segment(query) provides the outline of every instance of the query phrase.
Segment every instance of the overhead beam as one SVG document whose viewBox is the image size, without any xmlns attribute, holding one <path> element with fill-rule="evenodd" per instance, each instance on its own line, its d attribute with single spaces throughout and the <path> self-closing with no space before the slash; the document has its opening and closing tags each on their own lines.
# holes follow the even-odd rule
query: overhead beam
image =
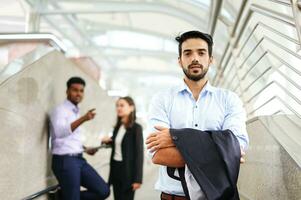
<svg viewBox="0 0 301 200">
<path fill-rule="evenodd" d="M 92 41 L 91 40 L 88 36 L 86 32 L 80 28 L 79 24 L 75 22 L 73 18 L 70 17 L 72 16 L 63 15 L 62 16 L 67 22 L 68 23 L 70 24 L 72 28 L 74 28 L 76 32 L 78 32 L 79 35 L 83 38 L 84 38 L 85 41 L 87 41 L 88 45 L 93 45 Z M 57 9 L 61 9 L 61 8 L 58 4 L 57 2 L 53 1 L 49 1 L 49 2 L 53 7 Z"/>
<path fill-rule="evenodd" d="M 82 20 L 80 21 L 87 25 L 87 27 L 86 27 L 90 34 L 90 35 L 98 32 L 99 31 L 116 31 L 114 30 L 122 31 L 126 31 L 144 34 L 158 37 L 162 39 L 169 40 L 173 40 L 174 38 L 169 35 L 153 31 L 129 26 L 125 26 L 110 24 L 104 23 L 92 22 L 88 20 Z"/>
<path fill-rule="evenodd" d="M 219 15 L 222 7 L 223 1 L 224 0 L 212 0 L 211 6 L 211 10 L 210 14 L 208 31 L 213 37 L 215 30 L 218 18 Z"/>
<path fill-rule="evenodd" d="M 155 70 L 145 70 L 139 69 L 121 68 L 117 67 L 113 69 L 116 70 L 117 70 L 119 75 L 120 74 L 122 73 L 125 74 L 136 74 L 148 76 L 164 76 L 168 75 L 178 77 L 182 77 L 183 73 L 182 74 L 181 70 L 170 70 L 172 71 L 166 70 L 161 70 L 163 71 Z"/>
<path fill-rule="evenodd" d="M 95 54 L 97 54 L 101 51 L 103 54 L 113 56 L 127 56 L 125 57 L 132 56 L 146 56 L 163 58 L 172 59 L 177 59 L 178 56 L 177 53 L 169 52 L 161 50 L 154 50 L 136 49 L 126 48 L 107 46 L 99 46 L 96 48 L 92 48 L 96 51 L 92 51 L 91 48 L 87 47 L 86 48 L 91 49 L 86 51 L 90 51 L 90 54 L 88 54 L 94 56 L 93 52 L 95 52 Z M 85 51 L 85 48 L 82 48 L 81 50 Z"/>
<path fill-rule="evenodd" d="M 137 2 L 104 2 L 100 1 L 94 3 L 94 8 L 88 9 L 73 9 L 55 10 L 51 10 L 45 9 L 40 11 L 40 15 L 60 15 L 79 14 L 83 15 L 84 14 L 90 14 L 113 13 L 118 13 L 141 12 L 146 12 L 163 13 L 180 19 L 186 21 L 191 24 L 198 28 L 202 28 L 201 24 L 206 24 L 204 20 L 200 17 L 192 14 L 185 10 L 170 6 L 157 3 L 153 3 L 143 2 L 145 3 Z M 70 2 L 68 1 L 59 1 L 62 2 Z M 81 2 L 86 3 L 86 0 Z"/>
</svg>

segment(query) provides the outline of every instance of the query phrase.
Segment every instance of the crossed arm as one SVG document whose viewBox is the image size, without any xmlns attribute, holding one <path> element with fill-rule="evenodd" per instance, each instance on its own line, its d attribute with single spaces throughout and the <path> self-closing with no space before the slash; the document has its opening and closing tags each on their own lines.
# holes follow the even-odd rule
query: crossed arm
<svg viewBox="0 0 301 200">
<path fill-rule="evenodd" d="M 185 162 L 179 151 L 175 146 L 175 145 L 172 140 L 169 129 L 164 127 L 156 126 L 157 132 L 151 133 L 147 138 L 146 143 L 147 147 L 151 152 L 155 152 L 154 157 L 153 155 L 152 162 L 155 164 L 157 164 L 170 167 L 175 167 L 177 168 L 185 166 Z M 243 150 L 241 150 L 241 157 L 240 162 L 244 164 L 245 161 L 243 157 L 245 154 Z"/>
<path fill-rule="evenodd" d="M 155 152 L 154 157 L 153 155 L 152 162 L 155 164 L 163 165 L 166 166 L 179 168 L 184 166 L 185 162 L 177 148 L 175 146 L 171 138 L 169 131 L 169 129 L 162 127 L 158 126 L 154 127 L 159 131 L 155 132 L 149 135 L 146 141 L 147 147 L 151 152 Z"/>
</svg>

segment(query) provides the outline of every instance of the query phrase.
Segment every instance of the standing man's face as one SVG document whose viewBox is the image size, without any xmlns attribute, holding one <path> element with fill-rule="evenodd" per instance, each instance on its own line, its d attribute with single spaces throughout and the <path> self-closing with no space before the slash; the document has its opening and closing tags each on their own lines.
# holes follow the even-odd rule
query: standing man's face
<svg viewBox="0 0 301 200">
<path fill-rule="evenodd" d="M 71 101 L 72 103 L 76 105 L 82 101 L 84 94 L 84 87 L 83 85 L 78 83 L 73 83 L 75 84 L 71 84 L 71 85 L 67 90 L 67 99 Z"/>
<path fill-rule="evenodd" d="M 187 78 L 194 81 L 198 81 L 204 78 L 209 68 L 209 66 L 212 62 L 212 57 L 209 56 L 208 47 L 208 46 L 207 42 L 201 39 L 197 38 L 190 38 L 192 39 L 188 39 L 182 43 L 182 50 L 181 55 L 178 61 L 184 72 Z"/>
</svg>

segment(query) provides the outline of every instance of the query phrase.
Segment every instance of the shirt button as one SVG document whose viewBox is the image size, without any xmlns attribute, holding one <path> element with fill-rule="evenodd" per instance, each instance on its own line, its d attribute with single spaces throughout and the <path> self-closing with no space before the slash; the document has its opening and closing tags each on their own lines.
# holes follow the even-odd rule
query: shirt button
<svg viewBox="0 0 301 200">
<path fill-rule="evenodd" d="M 173 141 L 174 140 L 177 140 L 178 139 L 177 136 L 172 136 Z"/>
<path fill-rule="evenodd" d="M 195 127 L 199 126 L 197 125 L 199 124 L 195 124 Z"/>
</svg>

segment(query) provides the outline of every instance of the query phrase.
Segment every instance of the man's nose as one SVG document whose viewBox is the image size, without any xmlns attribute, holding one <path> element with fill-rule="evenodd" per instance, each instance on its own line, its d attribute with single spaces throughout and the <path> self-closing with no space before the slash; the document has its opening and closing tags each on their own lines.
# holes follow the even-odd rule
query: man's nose
<svg viewBox="0 0 301 200">
<path fill-rule="evenodd" d="M 198 59 L 194 57 L 192 61 L 192 64 L 198 64 L 199 63 Z"/>
<path fill-rule="evenodd" d="M 193 53 L 192 56 L 192 62 L 198 62 L 199 61 L 199 57 L 198 53 Z"/>
</svg>

